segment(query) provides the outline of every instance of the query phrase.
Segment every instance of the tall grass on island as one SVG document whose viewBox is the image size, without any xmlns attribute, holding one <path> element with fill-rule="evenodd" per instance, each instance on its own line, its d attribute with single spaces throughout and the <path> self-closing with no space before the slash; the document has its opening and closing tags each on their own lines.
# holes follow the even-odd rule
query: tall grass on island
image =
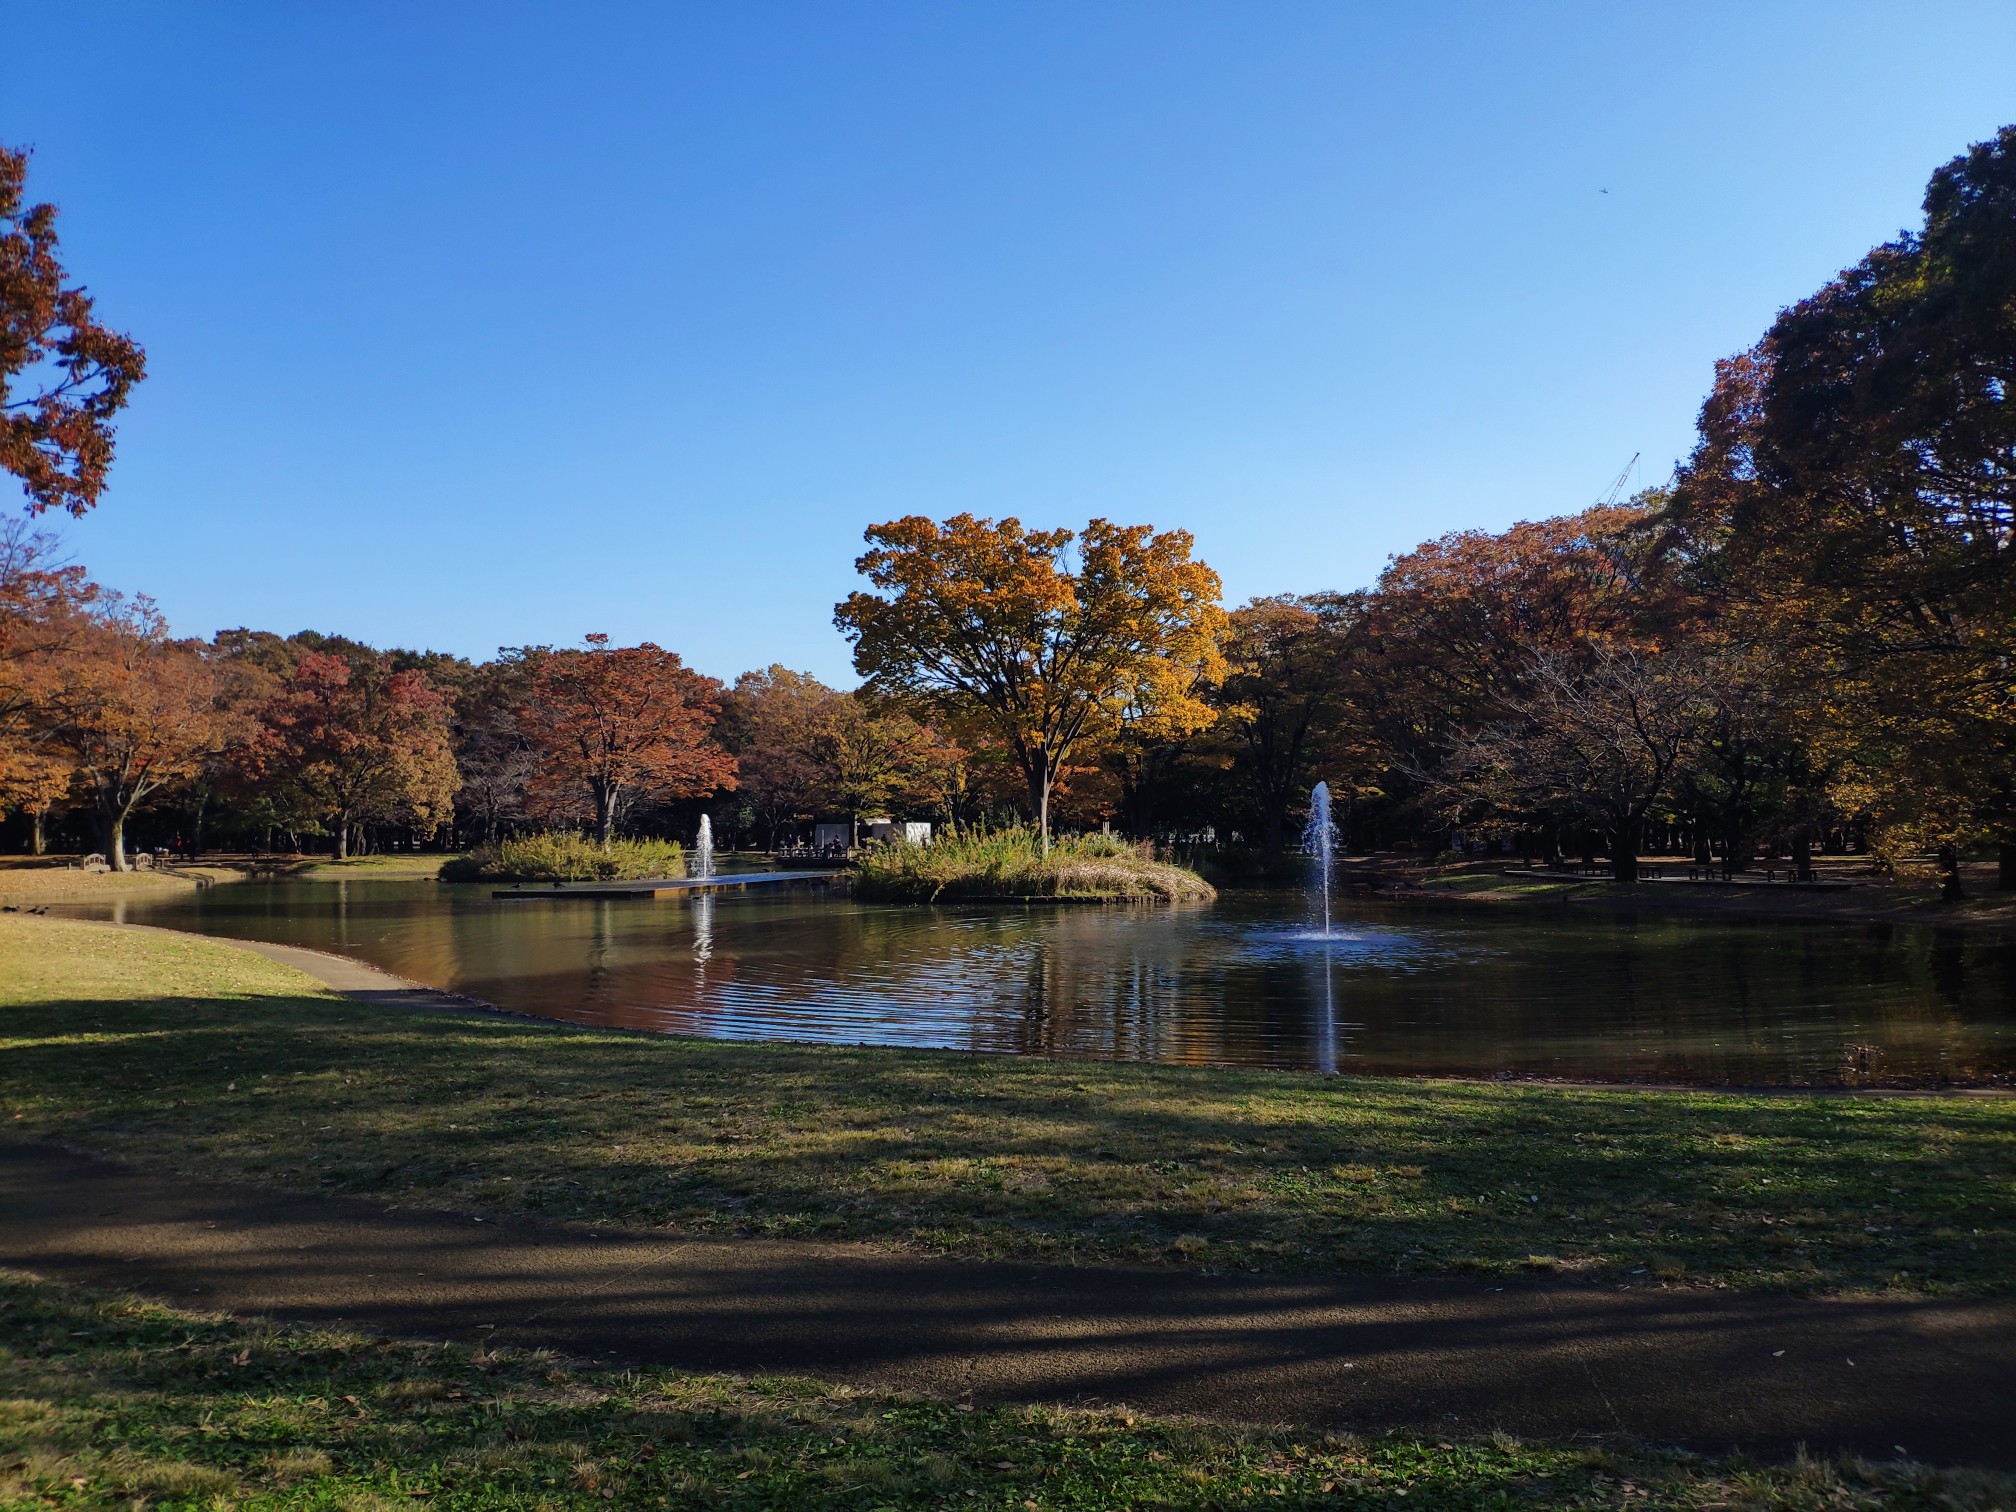
<svg viewBox="0 0 2016 1512">
<path fill-rule="evenodd" d="M 1020 826 L 995 830 L 950 831 L 924 846 L 896 844 L 869 851 L 860 864 L 856 895 L 868 900 L 916 903 L 1001 900 L 1031 900 L 1202 902 L 1215 898 L 1215 890 L 1192 870 L 1155 860 L 1148 846 L 1101 834 L 1053 838 L 1046 856 L 1037 831 Z"/>
<path fill-rule="evenodd" d="M 565 831 L 512 837 L 478 847 L 443 866 L 441 876 L 444 881 L 593 881 L 677 877 L 685 875 L 684 852 L 680 843 L 653 839 L 616 839 L 605 849 L 587 837 Z"/>
</svg>

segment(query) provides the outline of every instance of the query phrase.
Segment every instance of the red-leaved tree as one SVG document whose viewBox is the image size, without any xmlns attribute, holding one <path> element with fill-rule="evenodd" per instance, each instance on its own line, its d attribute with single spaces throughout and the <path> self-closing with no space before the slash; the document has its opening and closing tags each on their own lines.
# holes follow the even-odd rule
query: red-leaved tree
<svg viewBox="0 0 2016 1512">
<path fill-rule="evenodd" d="M 91 298 L 81 287 L 69 284 L 59 259 L 55 207 L 24 203 L 28 153 L 0 147 L 0 468 L 21 480 L 31 514 L 58 507 L 80 517 L 97 502 L 114 455 L 113 419 L 145 372 L 145 354 L 135 341 L 98 323 Z"/>
<path fill-rule="evenodd" d="M 292 808 L 324 825 L 335 837 L 337 858 L 347 857 L 352 828 L 368 822 L 397 822 L 429 833 L 450 817 L 458 779 L 449 734 L 449 704 L 419 671 L 392 672 L 384 657 L 358 666 L 340 656 L 311 652 L 301 658 L 288 681 L 263 709 L 256 761 L 275 779 Z"/>
<path fill-rule="evenodd" d="M 606 635 L 590 634 L 587 650 L 539 650 L 527 653 L 528 691 L 517 718 L 537 761 L 533 793 L 549 811 L 589 816 L 599 843 L 606 849 L 623 814 L 640 798 L 676 799 L 698 797 L 735 784 L 736 761 L 712 737 L 724 690 L 719 682 L 687 668 L 677 655 L 648 642 L 628 648 L 611 648 Z"/>
</svg>

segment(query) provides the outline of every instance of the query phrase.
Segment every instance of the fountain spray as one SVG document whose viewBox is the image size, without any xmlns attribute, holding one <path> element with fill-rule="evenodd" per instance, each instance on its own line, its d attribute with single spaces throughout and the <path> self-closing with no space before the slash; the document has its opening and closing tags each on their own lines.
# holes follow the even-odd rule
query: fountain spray
<svg viewBox="0 0 2016 1512">
<path fill-rule="evenodd" d="M 710 816 L 703 813 L 699 820 L 695 848 L 696 859 L 694 875 L 700 879 L 711 879 L 714 874 L 713 845 Z"/>
<path fill-rule="evenodd" d="M 1317 860 L 1317 889 L 1320 895 L 1323 937 L 1328 938 L 1331 932 L 1330 895 L 1335 832 L 1332 817 L 1330 792 L 1326 782 L 1318 782 L 1312 790 L 1309 819 L 1302 838 L 1303 851 Z"/>
</svg>

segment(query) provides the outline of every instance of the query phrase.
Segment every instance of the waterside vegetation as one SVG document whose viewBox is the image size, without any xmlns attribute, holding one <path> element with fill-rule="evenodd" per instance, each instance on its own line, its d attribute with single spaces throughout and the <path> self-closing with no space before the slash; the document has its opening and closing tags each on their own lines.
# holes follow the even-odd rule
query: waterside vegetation
<svg viewBox="0 0 2016 1512">
<path fill-rule="evenodd" d="M 1990 1096 L 1769 1095 L 1353 1078 L 641 1036 L 499 1017 L 413 1015 L 336 997 L 303 975 L 218 941 L 63 920 L 0 915 L 0 1127 L 174 1170 L 470 1212 L 706 1234 L 849 1237 L 972 1256 L 1319 1273 L 1551 1274 L 1625 1285 L 1688 1284 L 1904 1295 L 2016 1293 L 2016 1126 L 2007 1099 Z"/>
<path fill-rule="evenodd" d="M 612 839 L 606 845 L 568 831 L 511 836 L 477 847 L 464 856 L 450 860 L 439 868 L 442 881 L 589 881 L 679 877 L 684 875 L 684 849 L 679 843 L 653 839 Z"/>
<path fill-rule="evenodd" d="M 1046 849 L 1039 831 L 1014 825 L 1002 829 L 956 831 L 941 836 L 928 846 L 892 845 L 871 850 L 861 858 L 855 892 L 865 900 L 918 903 L 1035 900 L 1067 902 L 1207 902 L 1216 895 L 1210 885 L 1188 868 L 1154 859 L 1148 846 L 1101 834 L 1053 838 Z"/>
</svg>

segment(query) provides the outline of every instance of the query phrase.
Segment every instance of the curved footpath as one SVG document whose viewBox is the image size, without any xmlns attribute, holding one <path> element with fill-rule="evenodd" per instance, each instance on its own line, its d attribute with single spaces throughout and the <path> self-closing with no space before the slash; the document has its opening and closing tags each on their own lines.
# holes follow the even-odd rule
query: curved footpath
<svg viewBox="0 0 2016 1512">
<path fill-rule="evenodd" d="M 1798 1448 L 2016 1469 L 2016 1303 L 1806 1300 L 1775 1294 L 1409 1279 L 1288 1279 L 942 1260 L 853 1244 L 679 1238 L 496 1221 L 180 1178 L 18 1141 L 0 1144 L 0 1264 L 198 1307 L 398 1335 L 555 1348 L 577 1356 L 714 1371 L 790 1373 L 972 1400 L 1101 1403 L 1243 1423 L 1560 1437 L 1616 1432 L 1711 1452 L 1736 1448 L 1779 1457 Z M 248 945 L 355 997 L 405 1008 L 465 1012 L 482 1006 L 331 956 L 287 946 Z"/>
</svg>

